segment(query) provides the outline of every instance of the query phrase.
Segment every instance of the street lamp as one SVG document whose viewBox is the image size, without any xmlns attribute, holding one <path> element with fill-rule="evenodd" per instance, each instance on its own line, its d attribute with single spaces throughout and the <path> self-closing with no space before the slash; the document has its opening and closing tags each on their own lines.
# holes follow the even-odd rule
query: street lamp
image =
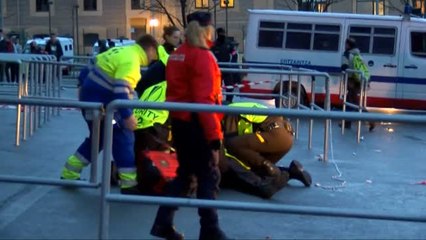
<svg viewBox="0 0 426 240">
<path fill-rule="evenodd" d="M 154 33 L 155 28 L 159 26 L 159 20 L 155 18 L 153 18 L 149 20 L 149 23 L 151 34 L 155 36 L 155 31 Z"/>
<path fill-rule="evenodd" d="M 77 55 L 79 55 L 80 46 L 79 41 L 79 12 L 78 14 L 79 5 L 77 4 L 76 3 L 73 7 L 74 12 L 75 10 L 76 22 L 76 37 L 77 51 Z"/>
<path fill-rule="evenodd" d="M 218 1 L 220 0 L 213 0 L 214 6 L 214 23 L 215 29 L 217 29 L 217 9 Z M 215 32 L 215 38 L 217 38 L 216 34 L 216 30 Z"/>
<path fill-rule="evenodd" d="M 53 3 L 53 1 L 48 1 L 48 13 L 49 29 L 49 33 L 50 37 L 52 33 L 51 18 L 51 6 Z"/>
<path fill-rule="evenodd" d="M 233 8 L 234 6 L 234 0 L 221 0 L 221 8 L 225 8 L 225 15 L 226 29 L 226 33 L 228 36 L 228 8 Z"/>
</svg>

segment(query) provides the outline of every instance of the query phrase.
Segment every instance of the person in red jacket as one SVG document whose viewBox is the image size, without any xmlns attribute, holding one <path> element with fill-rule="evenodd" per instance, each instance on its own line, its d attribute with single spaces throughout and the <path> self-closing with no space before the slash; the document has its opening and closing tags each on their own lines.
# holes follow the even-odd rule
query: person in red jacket
<svg viewBox="0 0 426 240">
<path fill-rule="evenodd" d="M 177 174 L 166 194 L 168 196 L 175 197 L 179 196 L 184 197 L 189 189 L 193 174 L 197 179 L 197 198 L 215 200 L 219 188 L 220 172 L 218 167 L 219 159 L 219 151 L 223 137 L 221 129 L 221 114 L 213 113 L 198 113 L 186 111 L 172 111 L 170 114 L 175 147 L 179 164 Z M 171 102 L 192 103 L 198 103 L 214 105 L 220 105 L 222 100 L 221 89 L 221 74 L 215 58 L 209 50 L 212 44 L 211 40 L 214 33 L 214 29 L 211 24 L 211 14 L 206 12 L 195 12 L 187 16 L 188 24 L 185 34 L 186 42 L 170 55 L 166 69 L 166 79 L 167 83 L 166 100 Z M 160 206 L 153 226 L 151 230 L 151 235 L 167 239 L 183 239 L 183 235 L 176 231 L 173 224 L 173 217 L 177 207 Z M 219 226 L 217 211 L 212 208 L 199 208 L 200 223 L 201 225 L 199 239 L 228 239 Z"/>
</svg>

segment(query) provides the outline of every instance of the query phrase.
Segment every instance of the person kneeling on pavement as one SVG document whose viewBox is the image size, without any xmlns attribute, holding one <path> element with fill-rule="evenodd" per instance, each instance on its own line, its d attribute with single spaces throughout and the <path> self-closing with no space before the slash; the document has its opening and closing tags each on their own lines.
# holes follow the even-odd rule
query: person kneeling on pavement
<svg viewBox="0 0 426 240">
<path fill-rule="evenodd" d="M 290 123 L 282 117 L 278 116 L 267 116 L 244 114 L 238 115 L 225 115 L 223 123 L 225 152 L 220 163 L 221 169 L 223 173 L 222 186 L 229 187 L 262 197 L 269 198 L 275 193 L 284 187 L 290 179 L 296 179 L 303 183 L 306 187 L 310 186 L 312 182 L 310 174 L 304 170 L 302 164 L 296 160 L 293 160 L 288 167 L 279 167 L 274 165 L 279 161 L 288 153 L 293 144 L 293 131 Z M 268 108 L 262 104 L 249 102 L 241 102 L 228 105 L 234 107 Z"/>
</svg>

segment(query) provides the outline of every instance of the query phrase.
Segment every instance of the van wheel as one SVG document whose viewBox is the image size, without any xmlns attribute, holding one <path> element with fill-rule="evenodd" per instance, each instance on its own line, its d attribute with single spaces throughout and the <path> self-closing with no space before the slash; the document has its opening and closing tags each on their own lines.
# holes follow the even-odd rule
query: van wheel
<svg viewBox="0 0 426 240">
<path fill-rule="evenodd" d="M 297 84 L 296 82 L 292 82 L 292 86 L 291 93 L 288 92 L 288 82 L 284 82 L 286 83 L 283 83 L 282 93 L 282 97 L 275 97 L 275 104 L 276 108 L 288 108 L 290 105 L 290 108 L 297 108 Z M 304 87 L 302 85 L 301 87 L 300 100 L 300 105 L 305 105 L 305 107 L 308 102 L 307 95 Z M 274 88 L 273 94 L 279 94 L 280 86 L 279 82 Z M 280 104 L 280 100 L 281 102 L 281 107 Z"/>
</svg>

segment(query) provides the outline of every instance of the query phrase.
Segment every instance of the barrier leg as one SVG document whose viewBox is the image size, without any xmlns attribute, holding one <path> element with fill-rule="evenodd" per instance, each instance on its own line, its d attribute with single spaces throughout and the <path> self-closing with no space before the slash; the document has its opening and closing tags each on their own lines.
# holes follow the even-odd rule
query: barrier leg
<svg viewBox="0 0 426 240">
<path fill-rule="evenodd" d="M 329 130 L 331 121 L 330 119 L 326 119 L 325 121 L 324 134 L 324 146 L 323 159 L 326 163 L 328 160 L 328 151 L 329 139 L 329 135 L 330 131 Z M 324 108 L 328 113 L 331 109 L 330 88 L 330 78 L 326 78 L 325 81 L 325 87 L 326 95 Z"/>
<path fill-rule="evenodd" d="M 297 108 L 299 111 L 300 107 L 300 103 L 301 91 L 301 84 L 300 75 L 298 75 L 297 78 Z M 296 124 L 295 139 L 298 140 L 299 136 L 299 132 L 300 120 L 298 117 L 296 120 Z"/>
<path fill-rule="evenodd" d="M 342 111 L 345 112 L 346 110 L 347 93 L 348 79 L 348 74 L 345 74 L 343 82 L 343 100 Z M 345 121 L 343 118 L 341 121 L 341 134 L 344 135 L 345 129 Z"/>
<path fill-rule="evenodd" d="M 110 178 L 111 170 L 110 157 L 112 153 L 112 128 L 113 112 L 107 112 L 105 117 L 104 138 L 104 149 L 102 165 L 103 164 L 102 171 L 101 198 L 101 202 L 100 223 L 98 239 L 108 239 L 109 235 L 109 228 L 110 208 L 109 203 L 106 197 L 110 192 Z"/>
<path fill-rule="evenodd" d="M 291 91 L 292 79 L 292 75 L 290 75 L 289 78 L 287 93 L 288 96 L 287 101 L 288 102 L 287 107 L 289 109 L 291 109 L 291 102 L 292 96 Z"/>
<path fill-rule="evenodd" d="M 98 159 L 99 147 L 100 127 L 100 123 L 101 117 L 98 109 L 93 111 L 94 119 L 92 129 L 91 156 L 92 161 L 90 171 L 90 183 L 96 183 L 97 181 L 97 173 Z"/>
<path fill-rule="evenodd" d="M 42 96 L 42 92 L 43 76 L 43 71 L 42 64 L 37 64 L 37 77 L 36 79 L 38 87 L 38 91 L 37 95 L 40 96 Z M 39 129 L 42 125 L 42 106 L 41 106 L 39 107 L 38 108 L 38 112 L 37 110 L 38 116 L 38 127 Z"/>
<path fill-rule="evenodd" d="M 363 107 L 364 89 L 365 80 L 361 80 L 360 92 L 359 103 L 358 108 L 359 106 L 358 112 L 361 113 L 362 113 Z M 360 143 L 361 133 L 361 123 L 362 123 L 359 119 L 357 122 L 357 143 Z"/>
<path fill-rule="evenodd" d="M 24 96 L 28 96 L 28 82 L 26 78 L 24 80 L 23 75 L 23 64 L 20 64 L 19 66 L 18 73 L 19 71 L 18 81 L 22 83 L 22 89 L 21 95 Z M 24 113 L 23 122 L 23 139 L 24 141 L 27 140 L 28 124 L 28 110 L 29 106 L 24 105 L 23 108 L 23 115 Z"/>
<path fill-rule="evenodd" d="M 309 124 L 308 144 L 308 149 L 312 149 L 312 139 L 313 127 L 314 121 L 311 117 Z M 312 78 L 311 88 L 311 111 L 314 111 L 315 97 L 315 78 Z"/>
<path fill-rule="evenodd" d="M 20 146 L 20 139 L 21 115 L 21 104 L 17 104 L 16 113 L 16 135 L 15 144 L 16 146 Z M 21 99 L 21 97 L 22 89 L 21 91 L 22 85 L 22 83 L 19 78 L 18 81 L 18 86 L 17 91 L 18 99 Z"/>
</svg>

